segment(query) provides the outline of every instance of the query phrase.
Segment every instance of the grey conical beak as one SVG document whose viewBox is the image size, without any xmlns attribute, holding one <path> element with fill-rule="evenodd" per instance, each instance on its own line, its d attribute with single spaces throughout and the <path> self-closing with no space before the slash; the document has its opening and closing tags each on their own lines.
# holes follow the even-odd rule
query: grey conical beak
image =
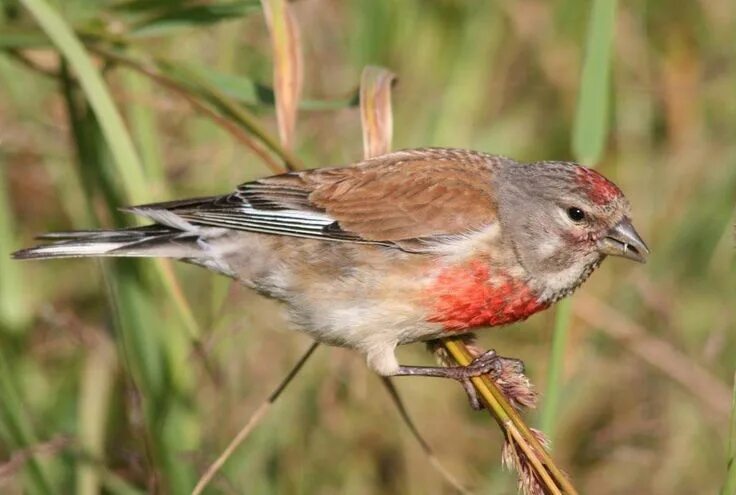
<svg viewBox="0 0 736 495">
<path fill-rule="evenodd" d="M 628 218 L 625 218 L 609 230 L 605 237 L 598 242 L 598 251 L 603 254 L 622 257 L 642 263 L 646 262 L 646 258 L 649 253 L 649 249 L 636 231 Z"/>
</svg>

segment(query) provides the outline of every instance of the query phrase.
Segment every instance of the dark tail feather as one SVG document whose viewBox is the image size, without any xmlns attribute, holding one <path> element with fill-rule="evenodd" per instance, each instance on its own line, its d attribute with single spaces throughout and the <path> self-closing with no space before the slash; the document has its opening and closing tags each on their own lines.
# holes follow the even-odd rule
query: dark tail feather
<svg viewBox="0 0 736 495">
<path fill-rule="evenodd" d="M 158 225 L 114 230 L 93 230 L 51 233 L 42 235 L 37 239 L 55 241 L 51 243 L 20 250 L 12 254 L 13 259 L 39 259 L 110 256 L 125 257 L 168 257 L 181 258 L 190 256 L 198 250 L 197 242 L 198 236 L 194 234 L 169 227 Z"/>
</svg>

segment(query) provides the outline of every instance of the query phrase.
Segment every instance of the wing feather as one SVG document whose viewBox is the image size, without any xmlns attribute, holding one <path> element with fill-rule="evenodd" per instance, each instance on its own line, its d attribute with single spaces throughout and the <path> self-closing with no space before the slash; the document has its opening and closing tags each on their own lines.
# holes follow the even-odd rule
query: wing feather
<svg viewBox="0 0 736 495">
<path fill-rule="evenodd" d="M 182 229 L 181 223 L 266 233 L 331 240 L 389 245 L 415 245 L 476 230 L 497 221 L 492 188 L 494 170 L 507 158 L 462 150 L 436 148 L 392 153 L 348 167 L 319 169 L 288 173 L 242 184 L 230 195 L 140 206 L 130 209 L 161 223 Z M 170 214 L 175 215 L 179 220 L 171 220 Z"/>
</svg>

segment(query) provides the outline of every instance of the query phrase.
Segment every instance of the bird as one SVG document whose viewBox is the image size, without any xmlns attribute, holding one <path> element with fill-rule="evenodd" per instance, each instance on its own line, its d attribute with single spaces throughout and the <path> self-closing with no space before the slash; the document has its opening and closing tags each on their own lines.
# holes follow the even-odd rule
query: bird
<svg viewBox="0 0 736 495">
<path fill-rule="evenodd" d="M 619 187 L 596 171 L 573 162 L 557 161 L 521 162 L 502 156 L 455 148 L 422 148 L 397 151 L 347 165 L 289 172 L 244 183 L 228 194 L 127 207 L 122 210 L 146 218 L 151 224 L 132 228 L 49 233 L 38 238 L 52 242 L 14 252 L 16 260 L 79 257 L 163 257 L 198 265 L 234 279 L 268 297 L 281 301 L 292 325 L 321 343 L 353 349 L 364 356 L 369 367 L 381 376 L 428 376 L 450 378 L 467 384 L 470 378 L 492 371 L 498 358 L 492 350 L 465 366 L 411 366 L 399 364 L 394 351 L 400 345 L 465 334 L 481 327 L 498 327 L 527 319 L 575 291 L 609 255 L 644 263 L 650 251 L 631 223 L 630 204 Z"/>
</svg>

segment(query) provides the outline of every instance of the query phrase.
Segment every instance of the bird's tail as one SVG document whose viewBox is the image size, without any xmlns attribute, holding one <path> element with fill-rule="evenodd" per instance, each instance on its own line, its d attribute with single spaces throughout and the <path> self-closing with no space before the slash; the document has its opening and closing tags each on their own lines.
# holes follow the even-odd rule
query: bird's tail
<svg viewBox="0 0 736 495">
<path fill-rule="evenodd" d="M 192 233 L 161 225 L 148 225 L 150 226 L 113 230 L 93 230 L 50 233 L 38 237 L 38 239 L 52 242 L 17 251 L 11 255 L 16 259 L 42 259 L 80 257 L 163 257 L 184 258 L 190 256 L 198 250 L 197 244 L 198 236 Z"/>
</svg>

